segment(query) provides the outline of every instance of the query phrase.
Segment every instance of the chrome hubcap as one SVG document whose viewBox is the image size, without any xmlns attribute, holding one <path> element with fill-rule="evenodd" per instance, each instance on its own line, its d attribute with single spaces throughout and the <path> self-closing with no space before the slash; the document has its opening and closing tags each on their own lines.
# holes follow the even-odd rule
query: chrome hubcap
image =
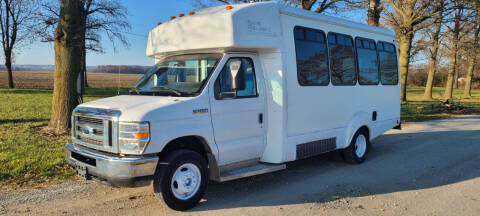
<svg viewBox="0 0 480 216">
<path fill-rule="evenodd" d="M 195 165 L 191 163 L 186 163 L 177 168 L 173 176 L 171 183 L 171 189 L 175 197 L 182 200 L 186 200 L 194 196 L 197 192 L 200 186 L 201 182 L 201 174 L 199 168 Z"/>
<path fill-rule="evenodd" d="M 355 145 L 355 151 L 356 155 L 358 158 L 362 158 L 364 155 L 366 151 L 367 144 L 366 137 L 362 134 L 358 134 L 360 135 L 356 138 Z"/>
</svg>

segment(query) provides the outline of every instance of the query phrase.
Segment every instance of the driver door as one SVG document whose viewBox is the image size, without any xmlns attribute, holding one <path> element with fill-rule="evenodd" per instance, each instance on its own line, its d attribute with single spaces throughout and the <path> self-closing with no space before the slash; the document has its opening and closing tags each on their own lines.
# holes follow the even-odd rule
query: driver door
<svg viewBox="0 0 480 216">
<path fill-rule="evenodd" d="M 215 140 L 219 149 L 219 165 L 224 165 L 237 162 L 260 158 L 265 145 L 264 126 L 263 122 L 265 105 L 263 79 L 261 68 L 256 55 L 246 54 L 241 55 L 227 55 L 225 63 L 222 68 L 213 80 L 210 91 L 211 115 Z M 230 77 L 235 75 L 237 79 Z"/>
</svg>

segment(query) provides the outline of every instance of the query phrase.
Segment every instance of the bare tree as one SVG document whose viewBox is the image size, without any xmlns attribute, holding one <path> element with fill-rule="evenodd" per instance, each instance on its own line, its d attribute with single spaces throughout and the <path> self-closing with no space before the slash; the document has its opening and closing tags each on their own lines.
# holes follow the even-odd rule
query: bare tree
<svg viewBox="0 0 480 216">
<path fill-rule="evenodd" d="M 87 50 L 100 53 L 104 53 L 104 49 L 101 43 L 102 39 L 101 34 L 105 34 L 112 43 L 114 50 L 116 50 L 116 42 L 119 42 L 123 46 L 128 47 L 129 43 L 127 39 L 124 35 L 130 30 L 130 25 L 127 19 L 127 9 L 121 4 L 119 0 L 83 0 L 85 13 L 83 18 L 86 24 L 85 41 L 82 51 L 81 59 L 82 63 L 82 70 L 85 74 L 85 81 L 87 81 L 86 76 L 86 56 Z M 59 4 L 58 0 L 51 0 L 43 3 L 42 19 L 45 25 L 43 29 L 39 33 L 45 42 L 53 42 L 54 38 L 51 32 L 57 26 L 59 16 L 58 11 Z"/>
<path fill-rule="evenodd" d="M 35 18 L 36 2 L 33 0 L 0 0 L 0 21 L 1 39 L 8 79 L 8 88 L 14 88 L 12 68 L 12 59 L 14 52 L 14 50 L 20 48 L 24 44 L 32 39 L 34 34 L 30 32 L 35 29 Z"/>
<path fill-rule="evenodd" d="M 76 83 L 77 77 L 82 68 L 80 59 L 85 40 L 86 23 L 84 18 L 86 14 L 84 6 L 85 0 L 60 0 L 60 9 L 57 26 L 54 35 L 55 63 L 53 99 L 52 104 L 52 115 L 47 130 L 56 134 L 62 134 L 67 133 L 70 126 L 70 117 L 73 110 L 78 104 L 76 89 Z"/>
<path fill-rule="evenodd" d="M 453 89 L 454 85 L 455 73 L 457 73 L 457 63 L 460 40 L 462 39 L 462 32 L 466 25 L 466 17 L 464 3 L 459 1 L 453 1 L 454 7 L 453 18 L 452 25 L 448 25 L 447 27 L 450 34 L 450 38 L 451 42 L 450 47 L 451 52 L 449 69 L 447 79 L 445 90 L 444 98 L 445 100 L 453 98 Z"/>
<path fill-rule="evenodd" d="M 438 53 L 440 45 L 440 40 L 442 32 L 442 27 L 444 23 L 444 17 L 445 13 L 444 9 L 446 5 L 445 0 L 437 0 L 435 7 L 438 7 L 438 14 L 436 14 L 433 20 L 432 27 L 434 28 L 426 28 L 427 35 L 430 37 L 430 46 L 428 49 L 429 62 L 428 71 L 428 75 L 425 89 L 424 94 L 424 100 L 432 100 L 432 94 L 434 78 L 435 74 L 437 70 L 438 58 Z"/>
<path fill-rule="evenodd" d="M 380 0 L 369 0 L 368 11 L 367 17 L 367 21 L 368 25 L 375 26 L 379 27 L 380 21 L 381 13 L 383 9 L 382 5 Z"/>
<path fill-rule="evenodd" d="M 380 22 L 381 14 L 384 8 L 383 7 L 383 1 L 381 0 L 350 0 L 345 2 L 348 7 L 346 8 L 349 9 L 357 9 L 366 10 L 367 16 L 367 24 L 371 26 L 380 26 Z"/>
<path fill-rule="evenodd" d="M 328 9 L 335 9 L 337 3 L 342 2 L 342 0 L 300 0 L 300 5 L 302 9 L 309 10 L 313 11 L 317 13 L 321 13 Z M 295 1 L 298 2 L 298 0 Z"/>
<path fill-rule="evenodd" d="M 412 43 L 416 32 L 425 27 L 422 23 L 438 13 L 432 6 L 434 1 L 426 0 L 387 0 L 390 6 L 388 10 L 384 10 L 385 14 L 386 14 L 385 19 L 390 26 L 395 30 L 397 37 L 397 42 L 399 46 L 399 63 L 401 78 L 401 100 L 406 102 L 407 98 L 406 92 L 408 72 L 411 58 Z"/>
<path fill-rule="evenodd" d="M 470 51 L 467 56 L 468 65 L 467 69 L 466 82 L 464 88 L 464 92 L 463 96 L 467 98 L 471 97 L 471 90 L 473 75 L 473 73 L 476 67 L 477 61 L 477 57 L 480 52 L 479 50 L 480 48 L 480 2 L 476 1 L 471 5 L 473 9 L 474 13 L 473 14 L 474 18 L 472 22 L 472 26 L 473 32 L 472 38 L 467 41 L 471 41 L 466 45 Z"/>
<path fill-rule="evenodd" d="M 457 56 L 456 65 L 455 65 L 456 67 L 453 82 L 454 80 L 453 87 L 454 89 L 458 89 L 458 85 L 459 71 L 459 63 L 461 59 L 463 56 L 461 52 L 462 50 L 461 48 L 462 44 L 459 44 L 458 52 Z"/>
</svg>

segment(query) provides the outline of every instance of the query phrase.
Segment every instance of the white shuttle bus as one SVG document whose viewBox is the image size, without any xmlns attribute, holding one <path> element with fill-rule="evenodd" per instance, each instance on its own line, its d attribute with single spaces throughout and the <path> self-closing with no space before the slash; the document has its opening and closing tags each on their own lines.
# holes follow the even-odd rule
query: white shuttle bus
<svg viewBox="0 0 480 216">
<path fill-rule="evenodd" d="M 119 186 L 138 186 L 148 184 L 153 180 L 153 189 L 158 198 L 175 210 L 184 210 L 194 207 L 204 195 L 209 180 L 220 182 L 285 169 L 285 163 L 340 149 L 347 163 L 360 164 L 366 159 L 372 139 L 393 128 L 400 127 L 400 92 L 395 35 L 392 31 L 319 14 L 274 3 L 251 3 L 210 8 L 180 16 L 157 26 L 149 34 L 146 54 L 155 59 L 155 65 L 136 85 L 129 95 L 112 97 L 82 104 L 75 109 L 72 118 L 72 143 L 66 143 L 66 159 L 80 177 L 100 179 Z"/>
</svg>

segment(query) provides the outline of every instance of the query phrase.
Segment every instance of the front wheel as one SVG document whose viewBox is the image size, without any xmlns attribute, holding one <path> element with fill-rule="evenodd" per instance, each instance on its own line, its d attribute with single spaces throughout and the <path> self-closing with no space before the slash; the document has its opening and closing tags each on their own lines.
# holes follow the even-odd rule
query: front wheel
<svg viewBox="0 0 480 216">
<path fill-rule="evenodd" d="M 160 162 L 155 173 L 153 187 L 154 185 L 154 192 L 158 199 L 162 201 L 172 209 L 181 211 L 193 208 L 201 199 L 205 193 L 208 181 L 207 172 L 207 164 L 204 158 L 199 154 L 193 151 L 187 150 L 178 150 L 169 154 L 165 160 L 165 164 Z"/>
<path fill-rule="evenodd" d="M 355 164 L 359 164 L 364 162 L 366 158 L 367 152 L 369 151 L 370 147 L 368 132 L 365 128 L 360 128 L 355 134 L 349 146 L 345 149 L 343 149 L 343 156 L 344 160 L 348 163 Z"/>
</svg>

